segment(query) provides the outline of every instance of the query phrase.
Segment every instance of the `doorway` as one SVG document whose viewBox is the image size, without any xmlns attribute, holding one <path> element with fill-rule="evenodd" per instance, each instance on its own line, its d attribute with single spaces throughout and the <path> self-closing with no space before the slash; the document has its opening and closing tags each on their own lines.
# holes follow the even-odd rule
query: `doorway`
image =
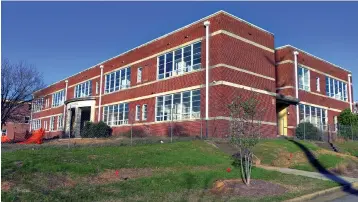
<svg viewBox="0 0 358 202">
<path fill-rule="evenodd" d="M 80 132 L 81 132 L 86 123 L 86 122 L 90 121 L 91 111 L 91 107 L 85 107 L 81 108 L 81 117 Z"/>
<path fill-rule="evenodd" d="M 277 110 L 278 129 L 279 135 L 283 136 L 287 136 L 287 123 L 288 119 L 287 112 L 287 106 L 282 105 L 278 105 L 276 110 Z"/>
</svg>

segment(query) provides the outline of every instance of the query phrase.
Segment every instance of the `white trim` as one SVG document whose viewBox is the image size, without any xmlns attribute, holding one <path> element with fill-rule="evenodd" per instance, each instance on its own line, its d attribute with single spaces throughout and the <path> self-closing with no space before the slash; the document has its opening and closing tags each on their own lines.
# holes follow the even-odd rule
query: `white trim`
<svg viewBox="0 0 358 202">
<path fill-rule="evenodd" d="M 148 116 L 148 113 L 147 115 L 148 111 L 148 105 L 147 104 L 143 104 L 142 107 L 142 120 L 147 120 Z"/>
<path fill-rule="evenodd" d="M 296 87 L 292 86 L 284 86 L 282 87 L 276 88 L 277 90 L 288 89 L 293 89 Z"/>
<path fill-rule="evenodd" d="M 114 125 L 110 127 L 128 127 L 132 125 L 135 126 L 142 125 L 146 125 L 163 124 L 173 122 L 189 122 L 198 121 L 202 121 L 202 119 L 198 118 L 200 119 L 189 119 L 173 120 L 157 121 L 153 122 L 149 122 L 139 123 L 130 124 Z M 230 121 L 231 119 L 231 117 L 219 116 L 215 117 L 209 117 L 208 120 L 226 120 Z M 277 126 L 277 123 L 275 122 L 262 121 L 254 120 L 254 123 L 260 123 L 264 125 L 268 125 Z"/>
<path fill-rule="evenodd" d="M 304 53 L 312 57 L 314 57 L 314 58 L 329 64 L 334 66 L 335 67 L 336 67 L 345 71 L 349 73 L 350 73 L 352 72 L 348 70 L 341 67 L 337 65 L 327 61 L 323 59 L 309 53 L 293 46 L 289 44 L 287 45 L 286 45 L 276 48 L 276 50 L 278 50 L 288 47 L 290 47 L 296 50 Z"/>
<path fill-rule="evenodd" d="M 312 106 L 321 108 L 337 112 L 341 112 L 342 110 L 337 109 L 333 108 L 331 108 L 324 106 L 314 104 L 302 101 L 300 101 L 300 104 L 303 104 Z"/>
<path fill-rule="evenodd" d="M 204 88 L 206 86 L 203 84 L 199 85 L 197 85 L 180 89 L 169 91 L 153 94 L 129 99 L 113 102 L 101 105 L 104 106 L 102 107 L 107 106 L 122 103 L 126 103 L 139 100 L 147 99 L 151 98 L 165 95 L 170 94 L 172 94 L 184 91 L 188 91 L 200 88 Z M 239 88 L 246 90 L 253 91 L 259 93 L 268 95 L 272 96 L 276 96 L 276 93 L 263 90 L 250 87 L 225 81 L 218 81 L 210 83 L 210 86 L 223 85 Z"/>
<path fill-rule="evenodd" d="M 332 75 L 325 73 L 319 70 L 317 70 L 313 68 L 303 64 L 299 63 L 298 64 L 298 65 L 308 69 L 311 71 L 327 76 L 328 76 L 337 80 L 339 80 L 345 83 L 346 83 L 348 82 L 344 80 L 336 77 Z M 290 63 L 294 64 L 294 61 L 290 60 L 284 60 L 275 64 L 278 65 Z"/>
<path fill-rule="evenodd" d="M 275 78 L 267 76 L 253 72 L 245 69 L 229 65 L 221 63 L 214 65 L 209 68 L 224 67 L 225 67 L 230 69 L 242 72 L 253 75 L 259 77 L 267 79 L 273 81 L 275 81 Z"/>
<path fill-rule="evenodd" d="M 141 113 L 141 105 L 136 105 L 135 112 L 135 121 L 140 121 Z"/>
<path fill-rule="evenodd" d="M 53 116 L 57 116 L 63 114 L 61 113 L 57 113 L 59 114 L 55 114 L 42 117 L 35 118 L 32 120 L 37 120 L 37 119 L 41 120 L 47 118 L 49 118 Z"/>
<path fill-rule="evenodd" d="M 242 41 L 249 44 L 253 45 L 259 48 L 263 49 L 272 53 L 276 52 L 275 51 L 275 50 L 260 44 L 245 38 L 232 33 L 225 30 L 220 30 L 213 32 L 212 35 L 213 36 L 217 34 L 224 34 L 232 37 Z"/>
</svg>

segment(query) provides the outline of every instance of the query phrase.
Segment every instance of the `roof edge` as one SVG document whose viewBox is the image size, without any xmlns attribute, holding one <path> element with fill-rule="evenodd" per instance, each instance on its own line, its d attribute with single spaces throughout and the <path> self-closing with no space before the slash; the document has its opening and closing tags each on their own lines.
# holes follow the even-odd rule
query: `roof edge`
<svg viewBox="0 0 358 202">
<path fill-rule="evenodd" d="M 54 85 L 64 81 L 74 76 L 93 68 L 97 67 L 97 66 L 128 53 L 136 49 L 143 47 L 163 38 L 180 31 L 193 25 L 202 21 L 204 21 L 219 14 L 224 14 L 229 16 L 235 19 L 245 23 L 255 28 L 270 34 L 274 36 L 274 34 L 264 29 L 253 24 L 238 17 L 223 10 L 219 10 L 219 11 L 202 18 L 182 27 L 179 28 L 166 34 L 154 39 L 150 41 L 140 45 L 133 48 L 108 59 L 98 63 L 97 64 L 90 67 L 72 75 L 65 78 L 59 81 L 53 83 L 43 88 L 33 92 L 33 94 L 35 94 L 40 91 Z"/>
<path fill-rule="evenodd" d="M 290 47 L 297 50 L 298 51 L 302 52 L 308 55 L 324 62 L 334 66 L 347 72 L 352 73 L 351 71 L 337 65 L 321 58 L 305 51 L 294 46 L 292 45 L 289 44 L 275 48 L 275 50 L 279 50 L 285 48 Z"/>
</svg>

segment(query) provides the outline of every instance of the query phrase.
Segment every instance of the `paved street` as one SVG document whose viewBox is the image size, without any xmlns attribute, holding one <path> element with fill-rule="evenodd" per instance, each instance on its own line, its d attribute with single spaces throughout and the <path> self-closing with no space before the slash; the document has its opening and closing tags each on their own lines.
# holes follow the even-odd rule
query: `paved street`
<svg viewBox="0 0 358 202">
<path fill-rule="evenodd" d="M 351 195 L 346 195 L 331 201 L 332 202 L 357 202 L 358 200 L 358 196 L 356 195 L 349 194 Z"/>
</svg>

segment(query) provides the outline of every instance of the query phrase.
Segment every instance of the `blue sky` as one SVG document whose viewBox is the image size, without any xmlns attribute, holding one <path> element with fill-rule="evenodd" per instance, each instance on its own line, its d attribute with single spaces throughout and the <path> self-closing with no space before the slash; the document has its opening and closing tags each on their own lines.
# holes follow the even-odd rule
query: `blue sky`
<svg viewBox="0 0 358 202">
<path fill-rule="evenodd" d="M 353 75 L 354 85 L 358 86 L 358 2 L 237 2 L 2 2 L 2 48 L 2 57 L 6 57 L 13 61 L 24 60 L 35 65 L 44 74 L 46 84 L 50 84 L 87 68 L 130 49 L 220 10 L 224 10 L 271 32 L 275 34 L 275 47 L 290 44 L 352 71 Z M 358 96 L 358 87 L 354 88 L 354 94 Z"/>
</svg>

